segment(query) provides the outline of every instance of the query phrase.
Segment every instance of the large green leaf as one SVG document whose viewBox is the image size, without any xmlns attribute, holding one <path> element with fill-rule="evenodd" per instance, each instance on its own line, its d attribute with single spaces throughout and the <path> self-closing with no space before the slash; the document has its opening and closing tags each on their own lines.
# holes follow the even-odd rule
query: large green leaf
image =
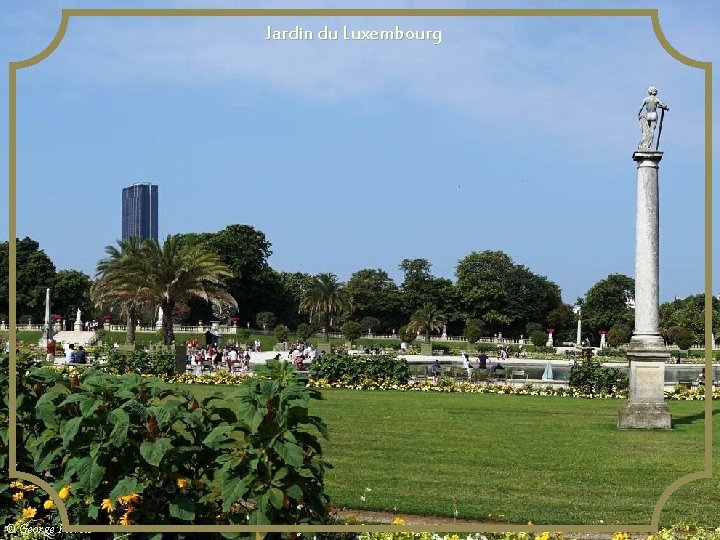
<svg viewBox="0 0 720 540">
<path fill-rule="evenodd" d="M 296 444 L 289 442 L 284 442 L 276 441 L 273 448 L 282 458 L 285 462 L 292 467 L 299 467 L 303 462 L 303 451 L 301 447 Z"/>
<path fill-rule="evenodd" d="M 225 441 L 227 433 L 233 430 L 233 426 L 225 424 L 216 427 L 206 436 L 202 444 L 214 450 L 218 448 L 220 443 Z"/>
<path fill-rule="evenodd" d="M 189 521 L 193 520 L 195 517 L 195 504 L 190 498 L 184 495 L 179 495 L 170 503 L 170 507 L 169 511 L 171 516 L 182 520 Z"/>
<path fill-rule="evenodd" d="M 108 497 L 113 501 L 116 501 L 119 497 L 128 495 L 132 493 L 142 493 L 142 488 L 138 484 L 137 479 L 131 476 L 127 476 L 120 480 L 113 489 Z"/>
<path fill-rule="evenodd" d="M 108 421 L 113 424 L 113 429 L 109 437 L 108 441 L 111 446 L 119 447 L 123 445 L 127 439 L 127 434 L 130 422 L 128 413 L 122 409 L 115 409 L 108 414 Z"/>
<path fill-rule="evenodd" d="M 270 504 L 275 508 L 279 509 L 283 507 L 284 500 L 284 496 L 281 490 L 277 488 L 273 487 L 268 492 L 268 496 Z"/>
<path fill-rule="evenodd" d="M 242 477 L 236 476 L 227 479 L 222 487 L 223 512 L 229 511 L 234 501 L 245 498 L 246 493 L 252 479 L 251 477 Z"/>
<path fill-rule="evenodd" d="M 142 456 L 149 464 L 157 467 L 160 463 L 167 452 L 172 446 L 171 439 L 163 437 L 151 442 L 149 441 L 144 441 L 140 447 L 140 453 Z"/>
<path fill-rule="evenodd" d="M 77 480 L 80 486 L 87 491 L 91 491 L 95 490 L 102 480 L 106 468 L 97 463 L 91 458 L 87 458 L 87 462 L 78 465 L 77 472 Z"/>
<path fill-rule="evenodd" d="M 82 417 L 75 417 L 61 424 L 60 434 L 63 440 L 63 444 L 66 445 L 75 437 L 79 429 L 81 423 L 83 419 Z"/>
</svg>

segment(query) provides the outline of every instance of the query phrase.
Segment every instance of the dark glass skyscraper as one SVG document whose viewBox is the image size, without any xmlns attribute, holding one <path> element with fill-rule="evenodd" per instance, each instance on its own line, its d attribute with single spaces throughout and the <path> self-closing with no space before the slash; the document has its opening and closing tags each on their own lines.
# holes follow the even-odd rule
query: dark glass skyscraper
<svg viewBox="0 0 720 540">
<path fill-rule="evenodd" d="M 136 183 L 122 189 L 122 238 L 136 237 L 158 240 L 158 186 L 148 183 Z"/>
</svg>

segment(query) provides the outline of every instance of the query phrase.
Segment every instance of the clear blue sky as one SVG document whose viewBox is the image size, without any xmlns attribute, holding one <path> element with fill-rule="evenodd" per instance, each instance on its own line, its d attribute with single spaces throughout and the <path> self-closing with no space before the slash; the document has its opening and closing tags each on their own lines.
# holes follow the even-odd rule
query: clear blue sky
<svg viewBox="0 0 720 540">
<path fill-rule="evenodd" d="M 247 223 L 264 232 L 272 245 L 271 265 L 280 271 L 335 272 L 343 280 L 361 268 L 384 268 L 399 282 L 398 265 L 403 258 L 428 258 L 436 275 L 453 278 L 457 261 L 472 251 L 500 250 L 561 286 L 564 300 L 571 303 L 609 273 L 634 274 L 635 163 L 630 158 L 640 136 L 636 113 L 651 84 L 670 105 L 661 138 L 661 300 L 704 291 L 704 96 L 703 73 L 671 59 L 656 40 L 648 18 L 302 18 L 228 18 L 72 18 L 63 43 L 46 61 L 18 72 L 18 235 L 35 238 L 59 268 L 76 268 L 92 275 L 105 246 L 120 237 L 121 187 L 140 181 L 159 184 L 160 234 L 217 231 L 232 223 Z M 659 7 L 664 34 L 681 53 L 699 60 L 717 61 L 720 49 L 720 10 L 715 2 L 640 1 L 631 7 Z M 5 61 L 27 59 L 45 48 L 56 32 L 63 2 L 0 0 L 0 53 Z M 279 29 L 303 28 L 408 29 L 442 29 L 443 43 L 395 41 L 265 41 L 267 24 Z M 455 2 L 442 7 L 578 7 L 569 2 L 497 2 L 491 4 Z M 431 7 L 428 2 L 355 2 L 354 7 Z M 131 7 L 199 7 L 197 2 L 134 2 Z M 129 7 L 128 3 L 76 0 L 71 7 Z M 241 2 L 203 2 L 201 7 L 245 7 Z M 0 77 L 0 99 L 7 104 L 7 68 Z M 584 2 L 582 7 L 628 7 L 619 2 Z M 344 7 L 340 2 L 315 3 L 306 7 Z M 274 2 L 263 7 L 297 7 L 295 2 Z M 0 144 L 7 149 L 7 129 L 1 130 Z M 2 151 L 0 165 L 7 172 L 7 150 Z M 1 220 L 0 231 L 7 238 L 7 220 Z M 6 104 L 0 113 L 7 127 Z"/>
</svg>

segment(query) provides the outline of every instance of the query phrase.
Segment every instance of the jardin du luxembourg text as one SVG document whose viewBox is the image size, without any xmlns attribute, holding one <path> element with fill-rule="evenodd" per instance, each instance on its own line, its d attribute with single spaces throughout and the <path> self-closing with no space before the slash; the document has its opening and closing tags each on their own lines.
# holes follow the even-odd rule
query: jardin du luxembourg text
<svg viewBox="0 0 720 540">
<path fill-rule="evenodd" d="M 278 41 L 288 40 L 293 41 L 310 41 L 314 40 L 329 41 L 426 41 L 439 46 L 442 42 L 442 31 L 429 29 L 405 29 L 397 25 L 392 29 L 372 30 L 352 29 L 345 25 L 337 29 L 333 29 L 327 26 L 317 31 L 309 30 L 297 25 L 290 29 L 276 29 L 268 25 L 266 31 L 265 40 Z"/>
</svg>

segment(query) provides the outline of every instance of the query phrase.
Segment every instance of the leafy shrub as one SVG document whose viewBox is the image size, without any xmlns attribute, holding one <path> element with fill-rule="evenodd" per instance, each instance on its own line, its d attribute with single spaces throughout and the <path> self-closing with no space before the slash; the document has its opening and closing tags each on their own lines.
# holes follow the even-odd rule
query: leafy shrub
<svg viewBox="0 0 720 540">
<path fill-rule="evenodd" d="M 606 338 L 607 343 L 612 347 L 616 347 L 623 344 L 629 343 L 630 339 L 632 335 L 632 330 L 628 326 L 624 325 L 614 325 L 608 332 Z"/>
<path fill-rule="evenodd" d="M 266 328 L 270 328 L 274 325 L 277 320 L 276 316 L 272 312 L 266 311 L 261 312 L 257 313 L 256 318 L 256 322 L 259 328 L 265 329 Z"/>
<path fill-rule="evenodd" d="M 398 330 L 398 335 L 401 341 L 408 343 L 408 344 L 415 340 L 417 336 L 416 332 L 408 329 L 407 326 L 403 326 Z"/>
<path fill-rule="evenodd" d="M 310 372 L 313 379 L 324 379 L 330 382 L 344 382 L 348 384 L 356 384 L 368 379 L 375 381 L 380 379 L 403 384 L 407 382 L 410 375 L 409 366 L 406 360 L 388 355 L 360 355 L 354 356 L 337 353 L 318 356 L 310 365 Z"/>
<path fill-rule="evenodd" d="M 530 335 L 530 339 L 533 344 L 537 347 L 545 346 L 547 342 L 547 334 L 541 330 L 538 329 L 533 331 Z"/>
<path fill-rule="evenodd" d="M 680 328 L 676 334 L 674 340 L 678 347 L 682 350 L 687 350 L 697 341 L 695 335 L 690 331 L 684 328 Z"/>
<path fill-rule="evenodd" d="M 175 356 L 173 348 L 166 348 L 154 349 L 149 351 L 139 350 L 128 351 L 117 348 L 111 348 L 108 352 L 108 357 L 106 369 L 115 374 L 133 373 L 149 375 L 172 375 L 175 371 Z"/>
<path fill-rule="evenodd" d="M 621 389 L 627 388 L 627 376 L 616 368 L 608 368 L 601 366 L 600 362 L 594 358 L 590 358 L 574 364 L 571 368 L 569 378 L 569 385 L 582 391 L 586 394 L 594 395 L 602 392 L 611 393 L 614 387 Z"/>
<path fill-rule="evenodd" d="M 18 380 L 18 433 L 25 442 L 18 450 L 18 469 L 35 471 L 57 489 L 66 503 L 71 523 L 89 524 L 130 523 L 177 524 L 220 524 L 319 523 L 326 522 L 328 501 L 324 486 L 324 462 L 317 432 L 326 436 L 326 427 L 320 418 L 308 415 L 309 400 L 319 398 L 317 391 L 307 387 L 290 366 L 276 363 L 245 382 L 229 395 L 212 394 L 198 403 L 189 391 L 170 387 L 158 379 L 129 374 L 118 376 L 89 368 L 80 373 L 31 368 L 18 362 L 18 369 L 27 374 Z M 9 484 L 4 474 L 0 478 L 0 519 L 7 523 L 30 504 L 44 516 L 39 492 L 30 491 L 18 502 L 10 491 L 24 488 Z M 7 463 L 7 394 L 0 408 L 0 471 Z M 0 384 L 7 389 L 7 354 L 2 359 Z"/>
<path fill-rule="evenodd" d="M 476 346 L 476 350 L 479 352 L 492 353 L 497 351 L 497 345 L 493 343 L 489 343 L 481 342 L 483 343 L 478 343 Z"/>
<path fill-rule="evenodd" d="M 475 325 L 468 325 L 465 330 L 465 338 L 468 343 L 474 343 L 478 341 L 482 336 L 482 330 Z"/>
<path fill-rule="evenodd" d="M 280 343 L 288 341 L 288 336 L 289 334 L 287 326 L 281 324 L 276 326 L 274 330 L 275 335 L 277 339 Z"/>
<path fill-rule="evenodd" d="M 305 342 L 313 335 L 314 331 L 313 327 L 306 323 L 302 323 L 297 326 L 296 333 L 299 339 Z"/>
<path fill-rule="evenodd" d="M 342 325 L 341 329 L 342 333 L 348 341 L 352 342 L 359 338 L 362 332 L 362 328 L 360 323 L 353 321 L 349 321 Z"/>
<path fill-rule="evenodd" d="M 623 350 L 612 348 L 605 348 L 596 352 L 597 356 L 602 357 L 625 357 L 627 353 Z"/>
</svg>

